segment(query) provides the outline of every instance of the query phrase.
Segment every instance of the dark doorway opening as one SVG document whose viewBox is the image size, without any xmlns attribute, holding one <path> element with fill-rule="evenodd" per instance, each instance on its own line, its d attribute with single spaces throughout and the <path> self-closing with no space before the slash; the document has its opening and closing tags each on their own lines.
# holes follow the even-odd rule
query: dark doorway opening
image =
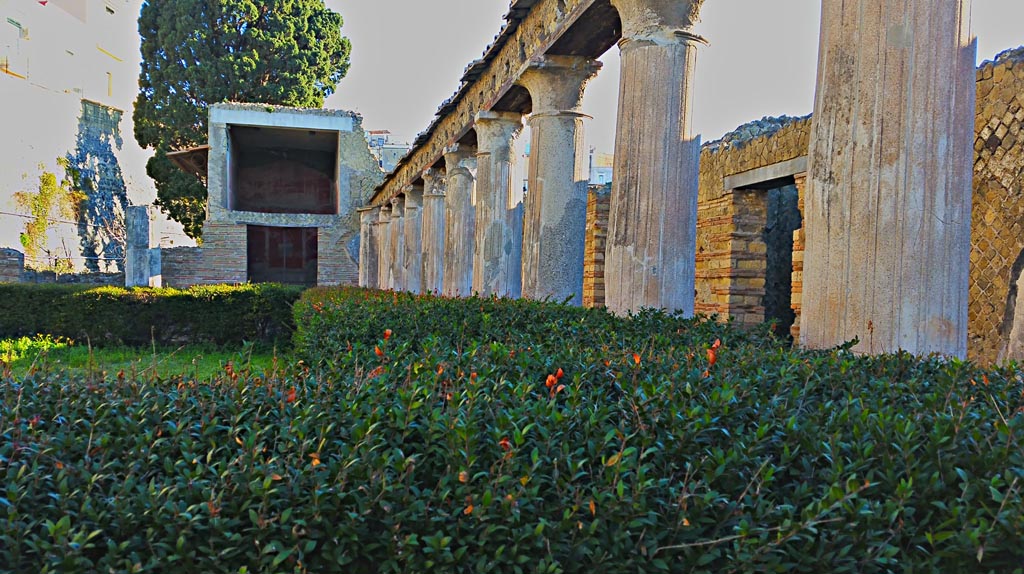
<svg viewBox="0 0 1024 574">
<path fill-rule="evenodd" d="M 318 252 L 318 233 L 316 228 L 304 228 L 247 226 L 248 280 L 255 283 L 268 282 L 313 286 L 317 284 Z"/>
<path fill-rule="evenodd" d="M 230 177 L 229 186 L 232 210 L 272 213 L 336 214 L 338 210 L 338 191 L 337 180 L 339 139 L 337 132 L 260 127 L 230 126 Z"/>
</svg>

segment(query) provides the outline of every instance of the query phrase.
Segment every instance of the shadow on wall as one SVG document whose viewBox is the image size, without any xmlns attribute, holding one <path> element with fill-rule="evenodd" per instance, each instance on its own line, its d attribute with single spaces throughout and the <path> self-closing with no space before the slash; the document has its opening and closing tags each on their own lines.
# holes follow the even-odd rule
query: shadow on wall
<svg viewBox="0 0 1024 574">
<path fill-rule="evenodd" d="M 66 154 L 69 163 L 67 176 L 86 197 L 80 208 L 78 219 L 78 233 L 86 269 L 92 272 L 123 272 L 126 240 L 125 211 L 129 204 L 123 174 L 115 152 L 122 150 L 123 142 L 119 127 L 122 111 L 83 99 L 75 150 Z"/>
</svg>

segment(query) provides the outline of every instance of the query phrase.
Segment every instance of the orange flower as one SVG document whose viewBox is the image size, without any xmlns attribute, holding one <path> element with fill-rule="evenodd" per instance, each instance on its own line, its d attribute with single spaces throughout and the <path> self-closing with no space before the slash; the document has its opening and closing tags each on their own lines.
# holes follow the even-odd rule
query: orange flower
<svg viewBox="0 0 1024 574">
<path fill-rule="evenodd" d="M 321 464 L 319 453 L 313 453 L 309 454 L 309 456 L 312 460 L 311 459 L 311 464 L 313 467 L 317 466 Z"/>
<path fill-rule="evenodd" d="M 718 351 L 716 350 L 721 347 L 721 340 L 717 338 L 711 347 L 711 349 Z"/>
<path fill-rule="evenodd" d="M 558 393 L 565 389 L 565 385 L 560 384 L 556 387 L 558 388 L 553 388 L 551 391 L 551 398 L 555 397 Z"/>
<path fill-rule="evenodd" d="M 62 470 L 64 467 L 63 463 L 59 461 L 58 460 L 55 464 L 55 466 L 58 470 Z"/>
<path fill-rule="evenodd" d="M 385 341 L 389 339 L 392 334 L 392 330 L 390 329 L 386 329 L 384 333 L 384 339 Z"/>
<path fill-rule="evenodd" d="M 596 516 L 596 505 L 594 501 L 590 499 L 589 505 L 589 509 L 592 515 L 592 516 Z"/>
<path fill-rule="evenodd" d="M 558 368 L 555 374 L 555 379 L 559 379 L 563 378 L 564 374 L 564 372 L 562 368 Z"/>
<path fill-rule="evenodd" d="M 460 483 L 467 483 L 469 479 L 469 477 L 468 472 L 464 471 L 460 471 L 459 476 L 458 474 L 458 479 Z"/>
<path fill-rule="evenodd" d="M 374 353 L 379 357 L 383 357 L 384 354 L 382 350 L 381 350 L 379 346 L 375 346 Z"/>
<path fill-rule="evenodd" d="M 370 372 L 368 373 L 367 377 L 371 379 L 376 377 L 383 373 L 384 369 L 384 367 L 382 366 L 378 366 Z"/>
<path fill-rule="evenodd" d="M 555 375 L 548 375 L 545 384 L 547 388 L 551 388 L 556 384 L 558 379 L 557 379 Z"/>
<path fill-rule="evenodd" d="M 709 348 L 707 351 L 707 355 L 709 363 L 709 366 L 713 366 L 717 360 L 717 354 L 715 348 Z"/>
<path fill-rule="evenodd" d="M 288 392 L 286 399 L 286 403 L 295 403 L 297 396 L 297 392 L 295 387 L 291 387 Z"/>
<path fill-rule="evenodd" d="M 641 356 L 637 353 L 633 353 L 632 357 L 635 364 L 639 365 L 641 361 Z"/>
<path fill-rule="evenodd" d="M 471 503 L 464 509 L 463 514 L 466 515 L 470 515 L 473 513 L 474 507 Z"/>
<path fill-rule="evenodd" d="M 512 447 L 511 443 L 507 437 L 504 438 L 503 437 L 499 443 L 499 444 L 503 450 L 508 451 L 510 451 Z"/>
</svg>

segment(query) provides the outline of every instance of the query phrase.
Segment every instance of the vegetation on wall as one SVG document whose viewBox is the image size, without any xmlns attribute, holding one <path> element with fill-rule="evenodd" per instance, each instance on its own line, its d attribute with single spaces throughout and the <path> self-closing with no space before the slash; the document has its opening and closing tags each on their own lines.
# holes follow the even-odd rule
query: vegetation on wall
<svg viewBox="0 0 1024 574">
<path fill-rule="evenodd" d="M 20 241 L 25 251 L 28 266 L 38 269 L 60 272 L 73 272 L 72 252 L 66 245 L 56 246 L 51 244 L 51 230 L 55 221 L 76 219 L 84 196 L 75 190 L 68 180 L 58 180 L 55 174 L 45 170 L 44 164 L 39 165 L 40 172 L 37 189 L 16 192 L 13 197 L 18 210 L 29 216 L 20 235 Z M 58 158 L 58 164 L 67 170 L 69 161 L 63 158 Z"/>
<path fill-rule="evenodd" d="M 149 0 L 143 3 L 139 21 L 141 39 L 142 65 L 139 80 L 140 90 L 134 109 L 135 138 L 141 146 L 157 150 L 146 169 L 157 185 L 157 204 L 171 218 L 183 224 L 187 234 L 198 239 L 205 213 L 206 189 L 197 179 L 178 170 L 166 157 L 166 152 L 206 143 L 208 105 L 229 101 L 319 108 L 348 71 L 350 44 L 341 34 L 342 16 L 326 8 L 323 0 L 275 0 L 264 2 L 245 0 L 223 0 L 215 3 L 202 0 Z"/>
</svg>

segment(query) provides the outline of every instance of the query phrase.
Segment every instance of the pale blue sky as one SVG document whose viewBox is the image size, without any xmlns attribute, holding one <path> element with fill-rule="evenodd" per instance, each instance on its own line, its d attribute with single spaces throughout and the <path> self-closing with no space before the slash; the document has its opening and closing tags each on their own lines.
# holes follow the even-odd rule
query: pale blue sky
<svg viewBox="0 0 1024 574">
<path fill-rule="evenodd" d="M 410 139 L 427 127 L 440 103 L 455 92 L 464 67 L 479 56 L 502 27 L 509 0 L 327 0 L 327 5 L 341 13 L 346 21 L 344 32 L 353 42 L 352 69 L 326 105 L 362 112 L 366 129 L 389 129 L 401 139 Z M 802 115 L 812 112 L 821 0 L 712 0 L 705 2 L 699 31 L 711 42 L 699 54 L 694 103 L 694 131 L 712 140 L 741 124 L 766 115 Z M 999 51 L 1024 44 L 1024 0 L 974 0 L 972 23 L 979 40 L 979 60 L 992 58 Z M 594 117 L 587 126 L 587 141 L 601 151 L 611 151 L 613 144 L 618 78 L 617 48 L 613 48 L 603 59 L 606 66 L 588 88 L 583 110 Z"/>
</svg>

